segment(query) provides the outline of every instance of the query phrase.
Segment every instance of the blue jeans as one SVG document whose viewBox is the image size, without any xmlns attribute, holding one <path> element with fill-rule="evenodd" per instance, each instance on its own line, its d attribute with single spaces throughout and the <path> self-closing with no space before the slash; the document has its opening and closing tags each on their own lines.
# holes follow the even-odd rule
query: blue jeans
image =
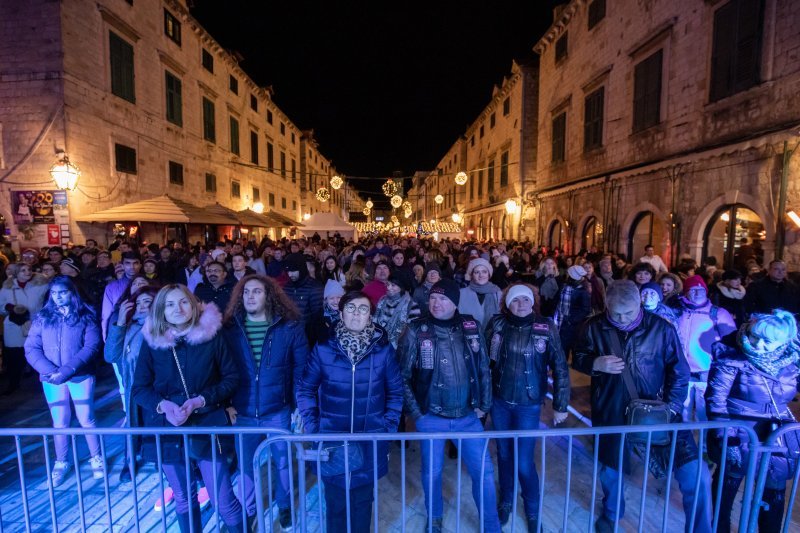
<svg viewBox="0 0 800 533">
<path fill-rule="evenodd" d="M 689 522 L 695 500 L 697 500 L 693 533 L 703 533 L 711 531 L 713 513 L 710 477 L 706 463 L 695 459 L 674 470 L 674 478 L 677 482 L 683 497 L 683 506 L 686 518 L 685 531 L 690 531 Z M 624 477 L 620 478 L 620 472 L 605 465 L 601 465 L 599 476 L 604 494 L 603 505 L 605 517 L 612 521 L 616 518 L 621 519 L 624 515 L 625 505 L 624 498 L 619 503 L 619 517 L 616 516 L 617 494 L 617 482 L 622 483 L 622 495 L 624 496 Z M 696 494 L 695 485 L 698 467 L 701 468 L 700 483 Z"/>
<path fill-rule="evenodd" d="M 270 436 L 266 432 L 262 435 L 242 435 L 242 446 L 241 467 L 243 471 L 244 501 L 248 516 L 254 516 L 257 510 L 256 503 L 255 486 L 253 476 L 253 462 L 255 451 L 261 442 Z M 285 442 L 271 444 L 271 462 L 275 489 L 274 497 L 279 509 L 290 509 L 289 488 L 288 448 Z M 259 418 L 241 416 L 237 416 L 235 426 L 240 427 L 256 427 L 290 430 L 290 418 L 289 407 L 282 410 Z M 264 488 L 264 494 L 268 495 L 268 488 Z M 239 451 L 237 438 L 237 453 Z M 266 475 L 262 480 L 267 481 Z"/>
<path fill-rule="evenodd" d="M 373 482 L 350 489 L 350 533 L 369 533 L 372 521 L 373 495 Z M 326 533 L 348 533 L 347 514 L 347 496 L 345 488 L 323 481 L 326 507 Z"/>
<path fill-rule="evenodd" d="M 481 489 L 483 489 L 484 513 L 484 527 L 486 532 L 501 532 L 497 510 L 493 464 L 488 455 L 488 450 L 484 452 L 487 440 L 481 439 L 464 439 L 461 443 L 461 451 L 462 459 L 472 479 L 472 490 L 475 503 L 480 511 Z M 443 456 L 445 440 L 433 440 L 433 454 L 431 455 L 431 441 L 420 441 L 421 449 L 421 463 L 422 483 L 425 493 L 426 507 L 430 521 L 439 519 L 443 517 L 442 483 Z M 419 432 L 483 432 L 483 427 L 476 414 L 472 413 L 466 416 L 458 418 L 446 418 L 430 414 L 424 415 L 416 420 L 416 426 Z M 432 474 L 432 495 L 429 491 L 429 473 Z M 481 478 L 481 468 L 483 468 L 483 475 Z"/>
<path fill-rule="evenodd" d="M 60 385 L 42 382 L 43 391 L 48 405 L 53 422 L 53 427 L 57 429 L 69 428 L 71 423 L 72 405 L 73 403 L 76 416 L 82 428 L 95 428 L 94 400 L 95 376 L 90 376 L 78 382 L 68 381 Z M 57 461 L 67 461 L 69 447 L 69 437 L 65 435 L 57 435 L 53 437 L 56 456 Z M 100 455 L 101 449 L 98 434 L 86 434 L 85 436 L 91 457 Z"/>
<path fill-rule="evenodd" d="M 518 445 L 517 464 L 526 518 L 539 517 L 539 479 L 535 463 L 536 438 L 517 438 Z M 539 428 L 541 405 L 515 405 L 499 399 L 495 399 L 491 411 L 493 427 L 497 431 L 512 430 L 531 430 Z M 501 503 L 513 504 L 514 499 L 514 439 L 497 439 L 497 446 Z"/>
</svg>

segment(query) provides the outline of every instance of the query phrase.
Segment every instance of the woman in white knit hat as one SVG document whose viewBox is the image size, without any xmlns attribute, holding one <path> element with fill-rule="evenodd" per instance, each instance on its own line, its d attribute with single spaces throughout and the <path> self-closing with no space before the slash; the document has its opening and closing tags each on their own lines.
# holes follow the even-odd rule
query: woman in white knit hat
<svg viewBox="0 0 800 533">
<path fill-rule="evenodd" d="M 468 286 L 460 290 L 460 302 L 458 306 L 459 313 L 471 315 L 482 324 L 486 325 L 491 318 L 500 311 L 500 306 L 502 291 L 499 287 L 490 281 L 494 269 L 489 262 L 482 258 L 477 258 L 470 261 L 466 273 L 466 279 L 470 281 Z"/>
</svg>

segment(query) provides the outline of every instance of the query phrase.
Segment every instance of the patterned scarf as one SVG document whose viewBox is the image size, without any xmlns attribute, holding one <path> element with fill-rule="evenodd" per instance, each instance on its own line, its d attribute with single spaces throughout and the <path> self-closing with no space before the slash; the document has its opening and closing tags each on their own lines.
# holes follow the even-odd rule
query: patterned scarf
<svg viewBox="0 0 800 533">
<path fill-rule="evenodd" d="M 623 325 L 613 320 L 607 310 L 606 317 L 609 322 L 617 329 L 624 332 L 629 332 L 633 330 L 641 324 L 643 317 L 643 312 L 640 307 L 639 313 L 635 319 L 630 323 L 626 325 Z"/>
<path fill-rule="evenodd" d="M 744 325 L 738 332 L 737 339 L 740 347 L 750 363 L 758 369 L 772 376 L 776 376 L 784 368 L 792 364 L 797 364 L 800 360 L 798 348 L 793 342 L 787 342 L 777 349 L 770 352 L 759 352 L 751 344 L 747 331 L 747 325 Z"/>
<path fill-rule="evenodd" d="M 341 319 L 335 326 L 336 337 L 339 344 L 348 357 L 351 363 L 357 362 L 364 354 L 370 345 L 375 331 L 375 325 L 371 322 L 360 332 L 354 332 L 346 328 L 343 321 Z"/>
</svg>

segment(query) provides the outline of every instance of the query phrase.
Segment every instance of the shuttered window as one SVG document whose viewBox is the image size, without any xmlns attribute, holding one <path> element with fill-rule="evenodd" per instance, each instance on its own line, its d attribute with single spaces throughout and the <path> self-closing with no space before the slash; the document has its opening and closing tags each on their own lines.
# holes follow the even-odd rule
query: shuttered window
<svg viewBox="0 0 800 533">
<path fill-rule="evenodd" d="M 715 12 L 714 19 L 710 100 L 715 101 L 748 89 L 760 83 L 760 67 L 763 20 L 763 0 L 732 0 Z"/>
<path fill-rule="evenodd" d="M 565 161 L 566 133 L 566 111 L 556 116 L 552 121 L 551 158 L 551 162 L 556 163 Z"/>
<path fill-rule="evenodd" d="M 202 101 L 203 123 L 203 135 L 204 139 L 211 142 L 215 142 L 216 138 L 215 133 L 215 107 L 213 102 L 207 98 L 203 97 Z"/>
<path fill-rule="evenodd" d="M 588 151 L 602 146 L 604 103 L 604 87 L 601 87 L 587 96 L 585 99 L 584 112 L 584 150 Z"/>
<path fill-rule="evenodd" d="M 174 76 L 170 72 L 165 72 L 166 104 L 166 119 L 175 125 L 182 126 L 182 84 L 180 79 Z"/>
<path fill-rule="evenodd" d="M 230 118 L 230 150 L 233 154 L 240 155 L 240 142 L 239 123 L 237 119 L 232 116 Z"/>
<path fill-rule="evenodd" d="M 134 69 L 134 53 L 133 46 L 113 32 L 109 32 L 110 67 L 111 73 L 111 92 L 115 95 L 128 101 L 135 103 Z"/>
<path fill-rule="evenodd" d="M 663 50 L 659 50 L 635 66 L 634 73 L 633 131 L 638 132 L 660 123 L 660 111 L 662 80 L 662 70 Z"/>
</svg>

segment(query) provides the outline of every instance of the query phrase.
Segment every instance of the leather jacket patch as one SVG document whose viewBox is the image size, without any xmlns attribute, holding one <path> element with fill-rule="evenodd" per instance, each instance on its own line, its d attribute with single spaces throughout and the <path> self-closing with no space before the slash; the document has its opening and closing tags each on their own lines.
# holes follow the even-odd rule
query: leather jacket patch
<svg viewBox="0 0 800 533">
<path fill-rule="evenodd" d="M 537 353 L 542 354 L 546 352 L 547 348 L 548 338 L 544 336 L 534 335 L 534 348 Z"/>
</svg>

